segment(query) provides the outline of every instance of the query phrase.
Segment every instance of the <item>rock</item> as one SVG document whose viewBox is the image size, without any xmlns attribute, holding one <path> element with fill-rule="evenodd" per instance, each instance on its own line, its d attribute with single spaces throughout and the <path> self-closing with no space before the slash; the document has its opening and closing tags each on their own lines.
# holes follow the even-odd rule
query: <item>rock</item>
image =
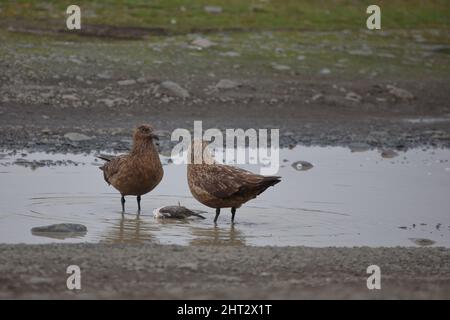
<svg viewBox="0 0 450 320">
<path fill-rule="evenodd" d="M 228 52 L 223 52 L 219 53 L 220 56 L 231 57 L 239 57 L 240 55 L 240 53 L 233 51 L 226 51 Z"/>
<path fill-rule="evenodd" d="M 351 50 L 347 52 L 351 55 L 362 56 L 371 56 L 373 55 L 373 51 L 371 49 L 367 48 L 362 48 L 364 49 Z"/>
<path fill-rule="evenodd" d="M 283 65 L 276 63 L 272 63 L 271 65 L 273 69 L 277 70 L 278 71 L 286 71 L 292 69 L 289 66 Z"/>
<path fill-rule="evenodd" d="M 216 89 L 233 89 L 241 86 L 241 83 L 234 81 L 226 79 L 223 79 L 219 81 L 215 86 Z"/>
<path fill-rule="evenodd" d="M 416 244 L 420 246 L 429 246 L 435 244 L 435 241 L 429 239 L 421 238 L 411 238 L 408 240 L 410 240 Z"/>
<path fill-rule="evenodd" d="M 331 74 L 331 70 L 327 68 L 324 68 L 320 70 L 319 73 L 320 74 L 322 75 L 326 75 Z"/>
<path fill-rule="evenodd" d="M 59 224 L 55 224 L 46 226 L 36 227 L 35 227 L 30 230 L 34 233 L 51 233 L 49 232 L 61 233 L 86 232 L 87 232 L 87 227 L 83 225 L 79 224 L 66 223 L 63 223 Z"/>
<path fill-rule="evenodd" d="M 91 140 L 92 138 L 84 134 L 73 132 L 69 132 L 64 135 L 65 138 L 71 141 L 75 142 Z"/>
<path fill-rule="evenodd" d="M 136 84 L 136 81 L 132 79 L 127 79 L 129 80 L 124 80 L 118 81 L 118 84 L 122 86 L 126 86 Z"/>
<path fill-rule="evenodd" d="M 315 95 L 310 99 L 313 101 L 315 101 L 323 97 L 323 94 L 319 93 Z"/>
<path fill-rule="evenodd" d="M 198 269 L 198 264 L 194 262 L 186 262 L 181 264 L 177 267 L 181 268 L 186 269 L 193 271 L 197 271 Z"/>
<path fill-rule="evenodd" d="M 313 165 L 310 163 L 306 161 L 296 161 L 291 165 L 295 170 L 300 171 L 305 171 L 309 170 L 313 168 Z"/>
<path fill-rule="evenodd" d="M 72 94 L 66 94 L 62 96 L 62 99 L 72 101 L 78 101 L 79 99 L 76 95 Z"/>
<path fill-rule="evenodd" d="M 404 100 L 411 100 L 415 98 L 415 96 L 410 92 L 404 89 L 391 85 L 387 85 L 386 87 L 388 90 L 390 94 L 399 99 Z"/>
<path fill-rule="evenodd" d="M 98 99 L 97 102 L 102 103 L 103 103 L 108 107 L 110 108 L 114 106 L 115 102 L 115 99 L 111 99 L 105 98 L 103 99 Z"/>
<path fill-rule="evenodd" d="M 384 158 L 393 158 L 398 156 L 398 153 L 393 150 L 389 149 L 385 150 L 384 149 L 381 153 L 381 156 Z"/>
<path fill-rule="evenodd" d="M 103 79 L 106 80 L 111 79 L 111 75 L 110 72 L 104 72 L 97 74 L 97 78 Z"/>
<path fill-rule="evenodd" d="M 305 56 L 303 55 L 299 55 L 298 57 L 297 55 L 297 60 L 301 61 L 305 60 Z"/>
<path fill-rule="evenodd" d="M 213 14 L 219 14 L 223 12 L 222 7 L 218 6 L 205 6 L 204 9 L 205 12 Z"/>
<path fill-rule="evenodd" d="M 196 47 L 201 49 L 205 49 L 215 45 L 214 43 L 209 40 L 205 38 L 198 38 L 193 41 L 192 42 L 191 44 Z"/>
<path fill-rule="evenodd" d="M 190 95 L 188 91 L 176 83 L 171 81 L 165 81 L 161 83 L 161 85 L 162 87 L 167 90 L 172 94 L 176 96 L 184 99 L 190 97 Z"/>
<path fill-rule="evenodd" d="M 348 92 L 346 95 L 345 99 L 356 102 L 361 102 L 362 98 L 363 97 L 358 94 L 354 92 Z"/>
<path fill-rule="evenodd" d="M 36 285 L 51 284 L 52 282 L 53 281 L 49 278 L 34 276 L 29 279 L 28 279 L 27 283 L 31 284 L 32 285 Z"/>
</svg>

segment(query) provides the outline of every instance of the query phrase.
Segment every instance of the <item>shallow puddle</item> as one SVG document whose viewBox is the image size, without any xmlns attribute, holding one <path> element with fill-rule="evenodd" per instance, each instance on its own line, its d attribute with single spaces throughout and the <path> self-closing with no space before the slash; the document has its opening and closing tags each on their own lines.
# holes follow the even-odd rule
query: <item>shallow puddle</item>
<svg viewBox="0 0 450 320">
<path fill-rule="evenodd" d="M 352 152 L 345 148 L 297 147 L 291 150 L 281 150 L 280 157 L 282 182 L 237 210 L 235 225 L 230 224 L 230 210 L 223 209 L 216 227 L 213 222 L 214 210 L 198 203 L 189 193 L 184 165 L 167 164 L 167 158 L 163 158 L 165 174 L 163 181 L 153 192 L 142 197 L 143 212 L 137 217 L 135 197 L 127 197 L 126 213 L 122 218 L 119 194 L 106 184 L 93 155 L 50 154 L 40 153 L 24 154 L 3 152 L 0 156 L 0 243 L 97 242 L 152 242 L 164 244 L 199 245 L 217 244 L 224 245 L 285 246 L 289 245 L 322 246 L 450 246 L 450 150 L 435 149 L 427 150 L 418 149 L 394 153 L 386 159 L 379 151 Z M 169 205 L 175 205 L 179 203 L 189 208 L 207 211 L 205 220 L 195 219 L 184 221 L 160 221 L 153 218 L 153 208 Z M 87 226 L 87 233 L 66 235 L 32 234 L 31 228 L 57 223 L 78 223 Z M 304 170 L 306 163 L 313 165 Z"/>
</svg>

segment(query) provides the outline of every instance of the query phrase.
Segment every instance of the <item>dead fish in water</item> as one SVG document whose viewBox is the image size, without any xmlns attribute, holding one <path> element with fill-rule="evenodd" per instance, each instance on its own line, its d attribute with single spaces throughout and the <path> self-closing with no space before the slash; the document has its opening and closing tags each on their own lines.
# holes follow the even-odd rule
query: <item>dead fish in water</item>
<svg viewBox="0 0 450 320">
<path fill-rule="evenodd" d="M 192 210 L 185 207 L 183 206 L 177 205 L 175 206 L 167 206 L 158 208 L 153 211 L 154 216 L 155 218 L 164 219 L 185 219 L 194 216 L 202 219 L 206 218 L 199 213 L 207 213 L 204 211 L 196 210 Z"/>
</svg>

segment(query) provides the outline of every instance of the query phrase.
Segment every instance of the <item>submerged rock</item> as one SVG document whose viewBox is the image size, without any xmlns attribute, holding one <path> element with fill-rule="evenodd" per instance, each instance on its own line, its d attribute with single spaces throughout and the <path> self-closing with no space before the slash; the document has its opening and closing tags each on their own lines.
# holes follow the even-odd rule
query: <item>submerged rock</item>
<svg viewBox="0 0 450 320">
<path fill-rule="evenodd" d="M 60 224 L 56 224 L 45 226 L 35 227 L 31 229 L 32 233 L 73 233 L 77 232 L 78 233 L 87 232 L 87 227 L 83 225 L 79 224 L 66 223 L 62 223 Z"/>
<path fill-rule="evenodd" d="M 384 158 L 393 158 L 398 156 L 398 153 L 393 150 L 389 149 L 388 150 L 384 150 L 381 152 L 381 156 Z"/>
<path fill-rule="evenodd" d="M 292 164 L 292 166 L 293 168 L 298 171 L 304 171 L 309 170 L 313 168 L 313 164 L 310 163 L 306 161 L 297 161 Z"/>
<path fill-rule="evenodd" d="M 432 240 L 423 238 L 411 238 L 408 240 L 410 240 L 416 244 L 420 246 L 429 246 L 435 244 L 436 242 Z"/>
</svg>

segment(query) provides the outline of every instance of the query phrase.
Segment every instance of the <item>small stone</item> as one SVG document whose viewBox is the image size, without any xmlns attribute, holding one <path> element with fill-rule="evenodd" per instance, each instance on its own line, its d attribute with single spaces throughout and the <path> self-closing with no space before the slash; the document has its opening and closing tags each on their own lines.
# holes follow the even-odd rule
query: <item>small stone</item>
<svg viewBox="0 0 450 320">
<path fill-rule="evenodd" d="M 241 86 L 241 83 L 234 81 L 226 79 L 221 79 L 215 86 L 215 88 L 220 89 L 233 89 Z"/>
<path fill-rule="evenodd" d="M 223 52 L 219 53 L 220 56 L 229 57 L 239 57 L 240 55 L 240 53 L 233 51 L 226 51 L 228 52 Z"/>
<path fill-rule="evenodd" d="M 415 98 L 415 96 L 410 92 L 404 89 L 396 87 L 392 85 L 387 85 L 386 87 L 391 95 L 392 95 L 396 98 L 403 100 L 411 100 Z"/>
<path fill-rule="evenodd" d="M 272 63 L 272 68 L 278 71 L 286 71 L 292 69 L 288 66 L 275 63 Z"/>
<path fill-rule="evenodd" d="M 85 141 L 92 139 L 92 138 L 84 134 L 73 132 L 69 132 L 64 135 L 65 138 L 69 140 L 74 142 Z"/>
<path fill-rule="evenodd" d="M 183 263 L 179 265 L 180 268 L 187 269 L 194 271 L 197 271 L 198 269 L 198 264 L 193 262 L 192 263 L 190 262 L 185 262 L 187 263 Z"/>
<path fill-rule="evenodd" d="M 298 171 L 305 171 L 309 170 L 313 168 L 313 165 L 310 163 L 306 161 L 297 161 L 292 164 L 292 166 L 293 168 Z"/>
<path fill-rule="evenodd" d="M 191 42 L 192 45 L 201 49 L 205 49 L 215 45 L 214 43 L 209 40 L 205 38 L 198 38 Z"/>
<path fill-rule="evenodd" d="M 74 101 L 78 101 L 79 99 L 76 95 L 72 94 L 65 94 L 67 95 L 63 95 L 62 98 L 65 100 Z"/>
<path fill-rule="evenodd" d="M 115 100 L 114 99 L 110 99 L 107 98 L 103 99 L 98 99 L 97 102 L 102 103 L 103 103 L 108 107 L 110 108 L 114 106 L 115 102 Z"/>
<path fill-rule="evenodd" d="M 129 80 L 124 80 L 118 81 L 118 84 L 121 86 L 126 86 L 136 84 L 136 81 L 132 79 L 127 79 Z"/>
<path fill-rule="evenodd" d="M 205 12 L 213 14 L 219 14 L 223 12 L 222 7 L 218 6 L 205 6 L 204 9 Z"/>
<path fill-rule="evenodd" d="M 161 86 L 167 90 L 174 95 L 184 99 L 190 97 L 190 96 L 189 92 L 178 84 L 174 82 L 170 81 L 165 81 L 161 83 Z"/>
<path fill-rule="evenodd" d="M 320 74 L 322 75 L 326 75 L 331 74 L 331 70 L 327 68 L 324 68 L 320 70 L 319 73 Z"/>
<path fill-rule="evenodd" d="M 323 97 L 323 94 L 319 93 L 315 95 L 310 99 L 313 101 L 315 101 Z"/>
<path fill-rule="evenodd" d="M 363 97 L 358 94 L 354 92 L 348 92 L 346 95 L 345 99 L 356 102 L 361 102 L 362 98 Z"/>
</svg>

